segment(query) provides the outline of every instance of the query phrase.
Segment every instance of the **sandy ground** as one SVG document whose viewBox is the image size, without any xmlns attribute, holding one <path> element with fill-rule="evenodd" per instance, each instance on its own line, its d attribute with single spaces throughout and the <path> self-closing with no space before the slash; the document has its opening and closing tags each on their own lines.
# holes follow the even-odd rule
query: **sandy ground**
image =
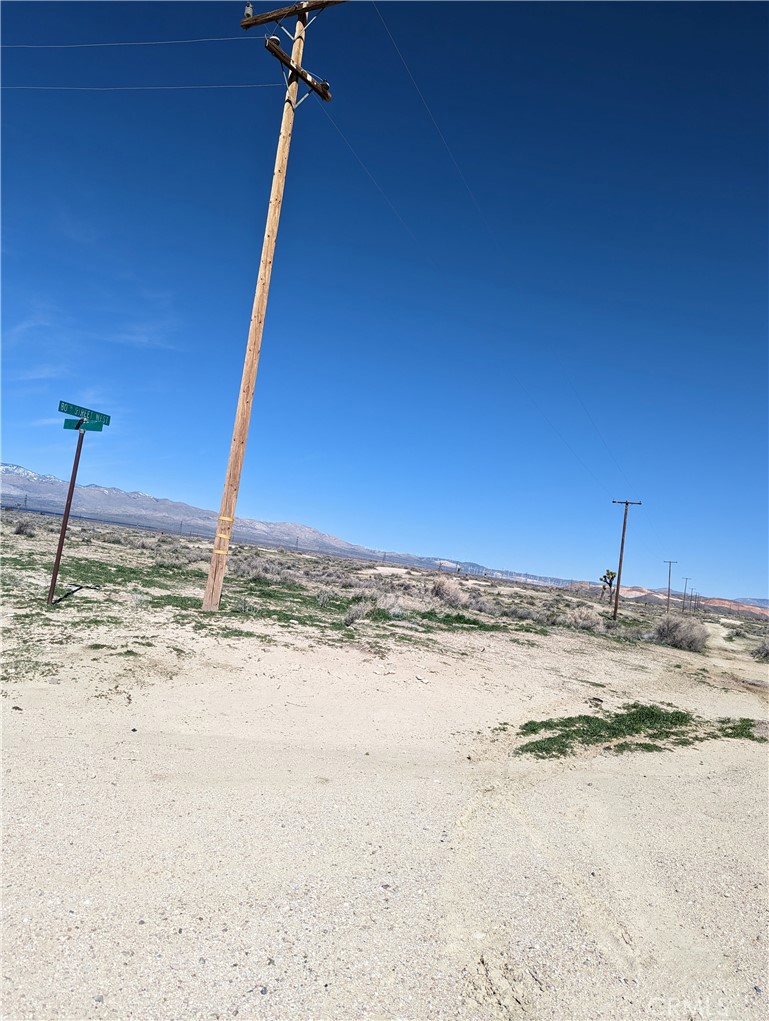
<svg viewBox="0 0 769 1021">
<path fill-rule="evenodd" d="M 380 1019 L 747 1019 L 767 1017 L 767 745 L 724 739 L 659 754 L 591 754 L 544 762 L 511 755 L 508 739 L 491 735 L 495 724 L 590 711 L 586 700 L 598 694 L 610 709 L 632 699 L 667 702 L 708 717 L 766 717 L 762 680 L 767 672 L 721 643 L 703 680 L 701 656 L 667 649 L 617 645 L 588 634 L 560 632 L 515 643 L 505 634 L 447 634 L 438 649 L 323 645 L 304 627 L 264 627 L 265 639 L 215 638 L 152 622 L 154 643 L 135 660 L 113 654 L 148 629 L 139 605 L 103 649 L 50 636 L 35 650 L 47 664 L 36 678 L 6 685 L 2 697 L 4 754 L 3 1017 L 9 1019 L 175 1019 L 179 1018 Z"/>
</svg>

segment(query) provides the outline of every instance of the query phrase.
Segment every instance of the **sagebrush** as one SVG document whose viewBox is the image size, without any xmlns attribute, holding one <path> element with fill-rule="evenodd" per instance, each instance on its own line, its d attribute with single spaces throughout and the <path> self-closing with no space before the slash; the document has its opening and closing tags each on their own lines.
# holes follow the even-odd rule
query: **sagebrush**
<svg viewBox="0 0 769 1021">
<path fill-rule="evenodd" d="M 657 625 L 653 633 L 653 639 L 659 643 L 688 651 L 703 652 L 707 644 L 708 636 L 707 629 L 701 624 L 696 621 L 665 616 Z"/>
</svg>

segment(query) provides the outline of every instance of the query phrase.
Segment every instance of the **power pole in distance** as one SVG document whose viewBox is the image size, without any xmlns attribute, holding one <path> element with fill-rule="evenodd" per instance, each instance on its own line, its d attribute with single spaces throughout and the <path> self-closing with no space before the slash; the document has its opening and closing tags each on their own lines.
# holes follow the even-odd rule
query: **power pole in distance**
<svg viewBox="0 0 769 1021">
<path fill-rule="evenodd" d="M 244 30 L 296 15 L 296 24 L 290 58 L 281 50 L 276 36 L 266 39 L 266 48 L 288 69 L 287 87 L 279 136 L 262 250 L 227 469 L 207 583 L 202 606 L 204 610 L 216 611 L 219 607 L 248 433 L 283 195 L 295 112 L 299 104 L 297 98 L 300 81 L 327 102 L 332 98 L 327 83 L 317 80 L 301 67 L 309 12 L 320 10 L 344 0 L 309 0 L 264 14 L 244 17 L 240 24 Z"/>
<path fill-rule="evenodd" d="M 667 614 L 670 615 L 671 584 L 671 578 L 672 564 L 677 563 L 676 561 L 663 561 L 669 565 L 668 581 L 667 594 Z"/>
<path fill-rule="evenodd" d="M 686 593 L 688 581 L 692 579 L 686 577 L 684 578 L 685 584 L 683 593 L 682 604 L 682 614 L 685 613 L 686 603 Z"/>
<path fill-rule="evenodd" d="M 624 504 L 625 508 L 624 514 L 620 553 L 619 559 L 613 615 L 613 619 L 617 620 L 619 602 L 621 578 L 628 513 L 629 505 L 641 505 L 641 501 L 623 501 L 611 500 L 615 504 Z"/>
</svg>

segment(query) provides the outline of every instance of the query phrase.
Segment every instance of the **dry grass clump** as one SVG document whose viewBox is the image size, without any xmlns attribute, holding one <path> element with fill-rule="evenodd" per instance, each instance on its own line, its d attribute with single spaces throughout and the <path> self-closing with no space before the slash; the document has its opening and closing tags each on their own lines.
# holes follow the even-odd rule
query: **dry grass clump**
<svg viewBox="0 0 769 1021">
<path fill-rule="evenodd" d="M 376 608 L 385 611 L 394 617 L 401 617 L 406 612 L 397 593 L 393 592 L 383 592 L 376 595 Z"/>
<path fill-rule="evenodd" d="M 316 594 L 316 600 L 320 609 L 325 607 L 338 598 L 338 594 L 332 589 L 324 587 L 318 590 Z"/>
<path fill-rule="evenodd" d="M 759 662 L 769 662 L 769 639 L 764 638 L 759 644 L 751 653 L 752 657 Z"/>
<path fill-rule="evenodd" d="M 665 616 L 657 625 L 652 634 L 653 641 L 688 651 L 702 652 L 707 644 L 708 632 L 704 626 L 695 621 Z"/>
<path fill-rule="evenodd" d="M 500 612 L 499 606 L 480 594 L 472 594 L 468 599 L 467 608 L 475 612 L 491 616 L 498 616 Z"/>
<path fill-rule="evenodd" d="M 114 533 L 110 536 L 105 538 L 106 541 L 125 546 L 132 549 L 145 550 L 155 550 L 162 546 L 175 541 L 171 538 L 162 534 L 157 537 L 149 535 L 144 535 L 133 532 L 126 531 L 121 533 Z"/>
<path fill-rule="evenodd" d="M 466 594 L 455 579 L 448 577 L 439 577 L 434 582 L 430 593 L 443 604 L 454 607 L 465 607 L 468 601 Z"/>
<path fill-rule="evenodd" d="M 531 605 L 523 605 L 516 603 L 501 608 L 501 615 L 513 620 L 528 621 L 534 621 L 539 622 L 541 618 L 541 614 Z"/>
<path fill-rule="evenodd" d="M 565 626 L 579 629 L 595 631 L 602 627 L 603 621 L 600 615 L 591 606 L 577 605 L 568 611 L 563 617 L 561 621 Z"/>
<path fill-rule="evenodd" d="M 185 566 L 191 563 L 195 563 L 201 559 L 201 551 L 181 542 L 173 536 L 160 535 L 154 547 L 155 551 L 153 562 L 155 566 L 165 568 L 172 568 Z M 138 548 L 143 549 L 154 548 L 143 540 L 141 540 L 141 544 Z"/>
<path fill-rule="evenodd" d="M 34 537 L 36 534 L 36 530 L 31 522 L 23 520 L 17 523 L 14 529 L 14 534 L 26 537 Z"/>
<path fill-rule="evenodd" d="M 350 626 L 357 621 L 365 618 L 376 609 L 376 603 L 369 600 L 361 600 L 351 604 L 347 610 L 343 619 L 345 625 Z"/>
<path fill-rule="evenodd" d="M 256 554 L 249 556 L 232 558 L 229 570 L 233 576 L 247 580 L 258 580 L 296 584 L 296 574 L 287 568 L 279 559 Z"/>
</svg>

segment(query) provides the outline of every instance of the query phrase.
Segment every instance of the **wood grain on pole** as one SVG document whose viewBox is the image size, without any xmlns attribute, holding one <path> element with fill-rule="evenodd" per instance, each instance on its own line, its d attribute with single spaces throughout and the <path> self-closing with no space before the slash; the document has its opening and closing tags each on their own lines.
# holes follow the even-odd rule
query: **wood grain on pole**
<svg viewBox="0 0 769 1021">
<path fill-rule="evenodd" d="M 278 143 L 261 258 L 252 311 L 242 377 L 219 516 L 207 583 L 202 606 L 204 610 L 216 611 L 219 607 L 249 427 L 267 303 L 286 175 L 299 81 L 293 73 L 288 82 Z M 296 64 L 301 65 L 304 46 L 307 14 L 303 11 L 298 16 L 291 57 Z"/>
</svg>

